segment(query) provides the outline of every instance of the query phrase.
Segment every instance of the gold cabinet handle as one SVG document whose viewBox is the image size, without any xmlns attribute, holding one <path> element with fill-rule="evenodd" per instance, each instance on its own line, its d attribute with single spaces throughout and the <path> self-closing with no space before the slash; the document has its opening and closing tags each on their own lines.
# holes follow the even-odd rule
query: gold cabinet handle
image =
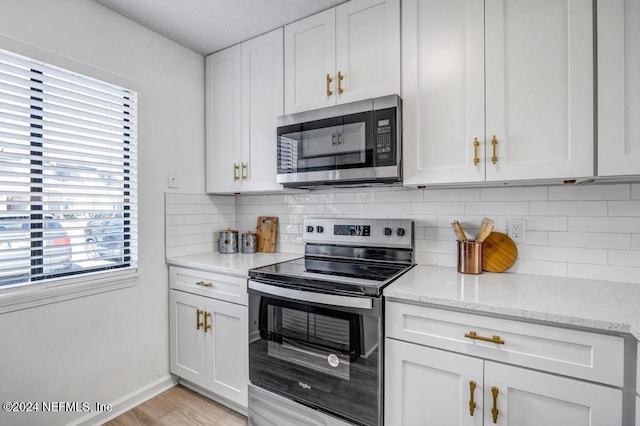
<svg viewBox="0 0 640 426">
<path fill-rule="evenodd" d="M 238 175 L 238 173 L 240 166 L 236 163 L 234 161 L 233 168 L 233 180 L 236 181 L 240 179 Z"/>
<path fill-rule="evenodd" d="M 477 137 L 475 137 L 473 142 L 474 152 L 473 164 L 477 166 L 479 164 L 478 149 L 480 144 Z"/>
<path fill-rule="evenodd" d="M 489 337 L 479 336 L 478 337 L 477 332 L 473 331 L 469 331 L 471 332 L 465 334 L 464 337 L 467 338 L 475 340 L 479 340 L 497 344 L 505 344 L 504 340 L 500 339 L 500 336 L 495 335 L 490 338 Z"/>
<path fill-rule="evenodd" d="M 499 393 L 499 389 L 497 387 L 493 387 L 491 388 L 493 403 L 493 407 L 491 411 L 493 420 L 493 423 L 496 424 L 498 419 L 499 411 L 497 407 L 497 398 Z"/>
<path fill-rule="evenodd" d="M 245 162 L 241 163 L 242 169 L 242 175 L 241 173 L 242 180 L 246 180 L 247 178 L 247 168 L 248 166 Z"/>
<path fill-rule="evenodd" d="M 492 145 L 492 155 L 493 153 L 491 160 L 493 164 L 496 164 L 498 159 L 497 154 L 497 146 L 498 142 L 496 136 L 497 135 L 493 135 L 491 143 Z"/>
<path fill-rule="evenodd" d="M 469 383 L 470 393 L 470 397 L 469 406 L 470 416 L 474 416 L 474 411 L 476 407 L 476 404 L 474 400 L 474 393 L 476 386 L 476 382 L 474 381 L 470 381 Z"/>
<path fill-rule="evenodd" d="M 344 91 L 344 89 L 342 87 L 342 80 L 344 79 L 344 75 L 339 71 L 338 72 L 338 90 L 338 94 L 342 94 Z"/>
<path fill-rule="evenodd" d="M 204 312 L 204 332 L 206 333 L 211 327 L 211 325 L 209 324 L 207 319 L 211 317 L 211 313 L 209 312 Z"/>
<path fill-rule="evenodd" d="M 206 287 L 213 287 L 213 284 L 210 282 L 199 281 L 195 283 L 196 285 Z"/>
<path fill-rule="evenodd" d="M 331 90 L 330 85 L 333 81 L 333 78 L 329 75 L 331 74 L 326 74 L 326 91 L 327 97 L 329 97 L 333 95 L 333 91 Z"/>
<path fill-rule="evenodd" d="M 197 308 L 196 314 L 196 318 L 197 330 L 199 330 L 203 325 L 203 324 L 200 320 L 200 316 L 205 312 L 198 309 Z"/>
</svg>

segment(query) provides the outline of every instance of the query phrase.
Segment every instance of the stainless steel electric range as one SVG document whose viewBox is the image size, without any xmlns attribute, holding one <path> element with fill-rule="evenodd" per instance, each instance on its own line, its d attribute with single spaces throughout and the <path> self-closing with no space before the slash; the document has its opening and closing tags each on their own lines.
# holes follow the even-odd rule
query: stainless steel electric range
<svg viewBox="0 0 640 426">
<path fill-rule="evenodd" d="M 414 265 L 414 225 L 412 220 L 392 219 L 346 219 L 323 218 L 304 220 L 305 257 L 249 270 L 249 425 L 383 425 L 383 350 L 384 328 L 382 290 Z"/>
</svg>

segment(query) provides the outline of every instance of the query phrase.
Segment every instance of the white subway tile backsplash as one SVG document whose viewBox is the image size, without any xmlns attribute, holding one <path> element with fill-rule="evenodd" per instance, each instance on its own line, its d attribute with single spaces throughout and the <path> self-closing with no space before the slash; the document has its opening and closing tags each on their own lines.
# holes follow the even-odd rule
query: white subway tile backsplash
<svg viewBox="0 0 640 426">
<path fill-rule="evenodd" d="M 636 217 L 640 216 L 640 200 L 634 200 L 632 201 L 609 201 L 609 210 L 608 212 L 609 216 L 627 216 Z"/>
<path fill-rule="evenodd" d="M 591 279 L 607 281 L 634 283 L 640 284 L 640 275 L 638 272 L 638 268 L 604 265 L 573 264 L 569 262 L 568 267 L 568 277 L 572 278 Z"/>
<path fill-rule="evenodd" d="M 550 201 L 548 202 L 530 202 L 530 214 L 534 216 L 538 215 L 551 216 L 607 216 L 607 201 Z"/>
<path fill-rule="evenodd" d="M 576 232 L 619 233 L 640 233 L 640 217 L 569 217 L 568 230 Z"/>
<path fill-rule="evenodd" d="M 525 216 L 529 214 L 529 202 L 516 201 L 512 202 L 506 202 L 497 201 L 493 202 L 469 202 L 465 203 L 465 213 L 468 215 L 479 215 L 481 216 L 500 215 Z"/>
<path fill-rule="evenodd" d="M 530 249 L 530 256 L 531 260 L 553 261 L 577 263 L 598 264 L 607 264 L 607 250 L 599 248 L 579 248 L 531 246 Z"/>
<path fill-rule="evenodd" d="M 594 185 L 575 185 L 549 186 L 549 200 L 569 201 L 576 200 L 628 200 L 630 195 L 630 186 L 626 184 L 598 184 Z"/>
<path fill-rule="evenodd" d="M 640 268 L 640 251 L 636 250 L 608 250 L 609 257 L 608 262 L 610 265 L 621 266 L 626 266 L 631 267 Z M 638 273 L 640 276 L 640 271 Z"/>
<path fill-rule="evenodd" d="M 480 201 L 480 188 L 473 188 L 471 189 L 429 189 L 423 190 L 423 201 Z"/>
<path fill-rule="evenodd" d="M 584 248 L 599 247 L 609 249 L 624 249 L 630 247 L 630 234 L 625 234 L 594 232 L 550 232 L 548 245 L 553 246 Z M 526 234 L 528 239 L 529 233 Z"/>
<path fill-rule="evenodd" d="M 548 194 L 547 187 L 511 187 L 507 188 L 481 188 L 481 201 L 544 201 L 548 200 Z"/>
<path fill-rule="evenodd" d="M 465 202 L 415 202 L 410 204 L 410 210 L 405 210 L 411 214 L 448 215 L 464 215 L 465 211 Z"/>
<path fill-rule="evenodd" d="M 192 194 L 165 194 L 167 256 L 177 253 L 187 254 L 218 249 L 216 238 L 219 231 L 228 227 L 244 232 L 256 229 L 257 216 L 277 216 L 279 220 L 277 251 L 303 254 L 302 225 L 305 218 L 318 216 L 380 218 L 409 218 L 415 221 L 416 262 L 422 264 L 456 267 L 457 261 L 455 236 L 451 227 L 451 220 L 460 220 L 470 239 L 474 238 L 484 216 L 496 221 L 496 231 L 506 232 L 507 220 L 513 218 L 525 219 L 526 241 L 518 244 L 518 260 L 508 272 L 540 275 L 600 279 L 614 281 L 639 282 L 640 268 L 640 183 L 634 184 L 611 184 L 493 188 L 431 189 L 418 190 L 396 187 L 326 189 L 308 192 L 232 196 Z"/>
</svg>

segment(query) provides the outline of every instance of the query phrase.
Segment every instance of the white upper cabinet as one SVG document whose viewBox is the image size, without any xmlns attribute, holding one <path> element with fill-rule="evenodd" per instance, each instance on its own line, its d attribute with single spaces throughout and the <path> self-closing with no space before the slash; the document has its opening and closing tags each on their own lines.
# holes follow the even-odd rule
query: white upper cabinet
<svg viewBox="0 0 640 426">
<path fill-rule="evenodd" d="M 568 179 L 593 176 L 594 171 L 593 148 L 593 16 L 591 0 L 525 2 L 509 0 L 407 0 L 403 4 L 403 32 L 404 180 L 407 185 L 543 179 Z"/>
<path fill-rule="evenodd" d="M 242 87 L 241 76 L 241 46 L 237 45 L 207 57 L 206 62 L 206 173 L 206 192 L 238 192 L 241 188 L 241 182 L 234 178 L 239 172 L 236 167 L 241 156 L 241 91 Z"/>
<path fill-rule="evenodd" d="M 285 67 L 285 114 L 293 113 L 400 92 L 400 0 L 353 0 L 336 7 L 296 22 L 286 26 L 284 31 Z"/>
<path fill-rule="evenodd" d="M 609 0 L 597 2 L 598 91 L 598 176 L 640 175 L 640 26 L 640 2 L 633 0 Z"/>
<path fill-rule="evenodd" d="M 277 117 L 283 114 L 283 30 L 281 28 L 264 35 L 208 56 L 206 60 L 206 187 L 207 193 L 233 193 L 257 191 L 280 191 L 283 187 L 276 183 L 276 171 Z"/>
</svg>

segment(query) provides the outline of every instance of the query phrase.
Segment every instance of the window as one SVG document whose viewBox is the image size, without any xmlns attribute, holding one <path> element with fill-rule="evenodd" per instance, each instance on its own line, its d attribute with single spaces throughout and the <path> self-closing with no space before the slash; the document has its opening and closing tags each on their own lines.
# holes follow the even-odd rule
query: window
<svg viewBox="0 0 640 426">
<path fill-rule="evenodd" d="M 9 291 L 50 288 L 79 281 L 73 277 L 81 274 L 85 284 L 88 273 L 98 281 L 109 274 L 114 275 L 135 269 L 137 258 L 136 163 L 136 92 L 2 50 L 0 50 L 0 295 Z"/>
</svg>

